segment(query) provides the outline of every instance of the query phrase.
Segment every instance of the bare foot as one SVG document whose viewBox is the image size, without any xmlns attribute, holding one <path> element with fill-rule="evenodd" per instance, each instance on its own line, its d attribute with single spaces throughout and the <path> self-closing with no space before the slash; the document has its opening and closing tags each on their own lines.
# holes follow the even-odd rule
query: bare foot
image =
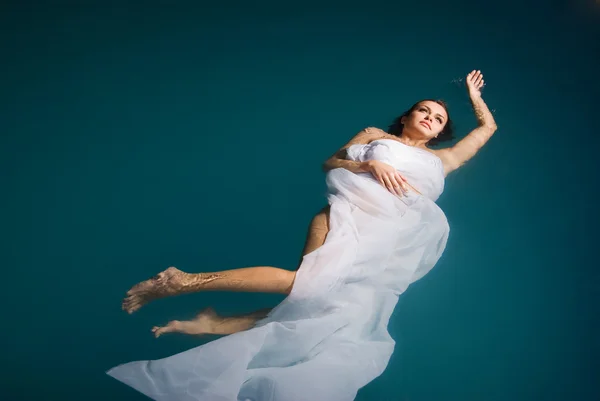
<svg viewBox="0 0 600 401">
<path fill-rule="evenodd" d="M 151 279 L 142 282 L 132 287 L 127 293 L 127 297 L 123 300 L 122 309 L 130 314 L 138 310 L 144 305 L 152 300 L 175 295 L 182 294 L 185 282 L 188 274 L 174 267 L 170 267 Z"/>
<path fill-rule="evenodd" d="M 195 319 L 187 321 L 170 321 L 166 326 L 160 327 L 156 326 L 151 329 L 157 339 L 161 334 L 176 332 L 191 335 L 215 334 L 215 328 L 223 319 L 217 315 L 213 309 L 209 307 L 203 310 L 197 315 Z"/>
</svg>

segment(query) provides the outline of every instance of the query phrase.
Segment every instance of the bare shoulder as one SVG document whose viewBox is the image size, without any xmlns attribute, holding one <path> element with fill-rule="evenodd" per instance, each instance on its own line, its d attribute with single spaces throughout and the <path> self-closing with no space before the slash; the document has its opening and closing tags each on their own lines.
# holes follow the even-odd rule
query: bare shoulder
<svg viewBox="0 0 600 401">
<path fill-rule="evenodd" d="M 373 135 L 381 137 L 390 137 L 392 136 L 385 131 L 379 128 L 375 127 L 368 127 L 363 130 Z"/>
<path fill-rule="evenodd" d="M 359 144 L 367 144 L 375 140 L 389 137 L 393 137 L 381 129 L 374 127 L 367 127 L 354 136 L 343 148 L 346 148 L 352 145 Z"/>
</svg>

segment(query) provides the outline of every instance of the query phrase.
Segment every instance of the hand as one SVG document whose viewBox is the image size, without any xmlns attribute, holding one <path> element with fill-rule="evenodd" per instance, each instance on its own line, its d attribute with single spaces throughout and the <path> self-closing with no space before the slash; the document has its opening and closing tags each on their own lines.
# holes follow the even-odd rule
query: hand
<svg viewBox="0 0 600 401">
<path fill-rule="evenodd" d="M 471 97 L 481 96 L 481 89 L 484 85 L 483 74 L 478 70 L 473 70 L 467 75 L 466 80 L 466 84 L 469 95 Z"/>
<path fill-rule="evenodd" d="M 372 160 L 366 163 L 366 170 L 372 174 L 379 182 L 393 194 L 396 195 L 401 196 L 408 191 L 409 187 L 405 178 L 392 166 L 377 160 Z"/>
</svg>

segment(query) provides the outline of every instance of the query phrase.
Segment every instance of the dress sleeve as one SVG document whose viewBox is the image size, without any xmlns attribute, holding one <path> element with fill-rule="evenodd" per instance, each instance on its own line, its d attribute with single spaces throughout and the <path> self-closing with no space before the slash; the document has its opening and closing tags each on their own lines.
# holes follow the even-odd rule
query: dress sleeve
<svg viewBox="0 0 600 401">
<path fill-rule="evenodd" d="M 363 161 L 364 156 L 366 149 L 369 145 L 359 144 L 354 144 L 356 145 L 352 145 L 346 149 L 346 154 L 347 152 L 346 158 L 347 160 L 358 161 Z"/>
</svg>

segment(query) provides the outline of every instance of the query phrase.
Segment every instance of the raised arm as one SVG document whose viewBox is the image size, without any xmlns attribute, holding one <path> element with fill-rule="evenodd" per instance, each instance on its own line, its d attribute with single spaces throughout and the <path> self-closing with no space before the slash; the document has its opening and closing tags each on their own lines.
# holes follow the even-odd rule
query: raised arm
<svg viewBox="0 0 600 401">
<path fill-rule="evenodd" d="M 473 71 L 467 75 L 466 84 L 470 98 L 478 124 L 478 126 L 454 146 L 436 152 L 444 162 L 445 172 L 447 174 L 463 165 L 473 157 L 488 141 L 497 129 L 497 126 L 492 114 L 483 100 L 481 94 L 481 89 L 484 83 L 483 76 L 480 71 Z"/>
</svg>

